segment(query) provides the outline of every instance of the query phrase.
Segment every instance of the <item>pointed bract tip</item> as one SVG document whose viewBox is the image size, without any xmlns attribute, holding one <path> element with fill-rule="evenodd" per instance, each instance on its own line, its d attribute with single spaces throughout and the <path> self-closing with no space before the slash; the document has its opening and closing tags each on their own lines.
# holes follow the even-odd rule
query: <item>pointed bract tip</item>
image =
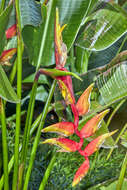
<svg viewBox="0 0 127 190">
<path fill-rule="evenodd" d="M 76 186 L 83 178 L 84 177 L 85 177 L 88 172 L 89 168 L 89 161 L 87 157 L 87 161 L 86 159 L 77 171 L 75 175 L 72 183 L 72 187 Z"/>
<path fill-rule="evenodd" d="M 79 98 L 77 103 L 76 106 L 77 109 L 80 116 L 81 116 L 85 115 L 88 111 L 89 113 L 90 105 L 90 97 L 92 89 L 93 89 L 94 83 L 92 83 L 83 93 Z"/>
<path fill-rule="evenodd" d="M 41 132 L 45 133 L 48 132 L 55 133 L 65 136 L 69 136 L 73 134 L 74 132 L 74 124 L 71 122 L 61 122 L 54 124 L 47 127 L 41 130 Z"/>
</svg>

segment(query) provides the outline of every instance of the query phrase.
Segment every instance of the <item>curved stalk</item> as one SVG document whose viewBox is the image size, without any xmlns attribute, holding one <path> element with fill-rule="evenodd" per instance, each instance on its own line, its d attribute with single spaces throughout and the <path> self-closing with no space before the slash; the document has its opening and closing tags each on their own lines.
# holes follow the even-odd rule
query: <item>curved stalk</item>
<svg viewBox="0 0 127 190">
<path fill-rule="evenodd" d="M 51 160 L 47 168 L 41 183 L 39 189 L 40 190 L 44 190 L 44 189 L 49 177 L 53 167 L 57 157 L 56 153 L 51 159 Z"/>
<path fill-rule="evenodd" d="M 36 153 L 38 144 L 39 144 L 40 137 L 42 128 L 43 128 L 45 121 L 46 116 L 48 111 L 48 108 L 50 104 L 51 100 L 53 96 L 56 85 L 56 81 L 55 79 L 50 90 L 48 98 L 44 107 L 44 109 L 42 115 L 40 124 L 37 131 L 36 136 L 34 141 L 32 150 L 29 163 L 28 169 L 26 175 L 24 184 L 23 189 L 23 190 L 27 190 L 28 185 L 30 176 L 31 174 L 32 169 Z"/>
</svg>

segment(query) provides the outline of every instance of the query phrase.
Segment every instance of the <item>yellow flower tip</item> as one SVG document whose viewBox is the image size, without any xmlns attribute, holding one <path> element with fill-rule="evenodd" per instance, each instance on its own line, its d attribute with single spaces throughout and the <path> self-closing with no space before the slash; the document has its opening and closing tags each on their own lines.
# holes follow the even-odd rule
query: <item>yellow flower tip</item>
<svg viewBox="0 0 127 190">
<path fill-rule="evenodd" d="M 61 27 L 60 32 L 62 33 L 65 28 L 67 25 L 68 24 L 65 24 Z"/>
<path fill-rule="evenodd" d="M 109 113 L 110 109 L 108 109 L 98 114 L 98 116 L 100 119 L 100 120 L 104 118 L 107 113 Z"/>
</svg>

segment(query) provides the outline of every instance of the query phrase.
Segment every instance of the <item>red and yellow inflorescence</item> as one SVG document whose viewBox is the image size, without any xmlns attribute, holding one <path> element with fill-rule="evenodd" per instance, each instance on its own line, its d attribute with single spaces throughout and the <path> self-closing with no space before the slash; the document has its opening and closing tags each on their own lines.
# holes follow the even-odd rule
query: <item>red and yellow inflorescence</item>
<svg viewBox="0 0 127 190">
<path fill-rule="evenodd" d="M 16 55 L 17 49 L 18 48 L 10 48 L 12 49 L 5 50 L 3 51 L 0 57 L 0 63 L 1 65 L 5 65 L 10 66 L 10 62 L 9 62 L 11 58 L 12 58 L 15 53 Z M 17 32 L 16 28 L 16 24 L 13 25 L 6 30 L 5 35 L 6 33 L 6 38 L 7 40 L 10 39 L 15 36 Z"/>
<path fill-rule="evenodd" d="M 60 147 L 59 153 L 60 152 L 73 152 L 77 151 L 83 156 L 85 160 L 81 166 L 80 166 L 75 175 L 72 184 L 72 186 L 76 186 L 87 173 L 89 169 L 89 156 L 90 156 L 99 149 L 100 145 L 104 142 L 104 140 L 114 134 L 116 131 L 104 134 L 98 137 L 93 140 L 86 146 L 84 150 L 81 149 L 85 138 L 87 138 L 93 135 L 98 129 L 100 125 L 100 124 L 104 117 L 109 111 L 110 110 L 106 110 L 96 115 L 86 123 L 80 131 L 78 130 L 79 120 L 79 116 L 82 116 L 89 112 L 90 106 L 90 95 L 93 88 L 93 84 L 92 84 L 85 90 L 76 103 L 73 90 L 72 81 L 71 77 L 69 76 L 58 76 L 54 78 L 56 78 L 58 82 L 59 87 L 66 104 L 71 106 L 71 109 L 74 116 L 74 122 L 61 122 L 51 125 L 47 127 L 42 130 L 43 133 L 48 132 L 56 133 L 60 135 L 60 137 L 56 138 L 47 139 L 41 143 L 44 143 L 42 144 L 48 143 L 52 145 L 55 145 Z M 67 50 L 66 46 L 63 42 L 62 37 L 62 32 L 66 25 L 62 27 L 60 26 L 59 21 L 59 16 L 58 9 L 56 9 L 55 30 L 55 51 L 56 69 L 63 71 L 67 71 L 67 70 L 64 66 L 66 62 L 67 54 Z M 67 137 L 72 135 L 75 134 L 80 138 L 80 142 L 76 142 L 70 139 L 63 137 L 65 136 Z"/>
</svg>

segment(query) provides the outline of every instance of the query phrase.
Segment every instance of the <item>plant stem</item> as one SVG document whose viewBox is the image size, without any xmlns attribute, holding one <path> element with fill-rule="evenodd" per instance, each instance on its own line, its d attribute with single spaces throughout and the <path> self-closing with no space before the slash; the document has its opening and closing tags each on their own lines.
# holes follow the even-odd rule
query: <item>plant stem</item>
<svg viewBox="0 0 127 190">
<path fill-rule="evenodd" d="M 16 73 L 17 67 L 17 59 L 16 59 L 13 66 L 9 79 L 11 84 L 13 83 Z"/>
<path fill-rule="evenodd" d="M 19 4 L 19 0 L 15 0 L 16 15 L 17 25 L 17 56 L 17 95 L 20 100 L 21 98 L 21 92 L 22 86 L 21 88 L 22 82 L 22 51 L 23 47 L 21 33 L 21 26 L 20 13 Z M 16 109 L 16 124 L 15 137 L 15 141 L 14 158 L 14 163 L 15 161 L 13 176 L 12 190 L 16 190 L 17 188 L 18 175 L 19 161 L 19 140 L 20 130 L 21 114 L 21 102 L 17 104 Z"/>
<path fill-rule="evenodd" d="M 23 165 L 21 174 L 19 180 L 19 189 L 23 188 L 22 187 L 23 178 L 23 174 L 25 166 L 26 156 L 27 150 L 29 139 L 29 134 L 31 126 L 33 114 L 34 110 L 35 98 L 37 86 L 37 82 L 38 81 L 34 82 L 32 89 L 32 91 L 29 104 L 28 108 L 28 112 L 26 120 L 25 129 L 23 140 L 23 149 L 21 155 L 21 165 Z M 36 75 L 40 67 L 41 63 L 41 61 L 44 49 L 44 44 L 45 46 L 47 32 L 50 19 L 51 11 L 53 3 L 53 0 L 51 0 L 48 8 L 48 13 L 45 25 L 45 27 L 41 42 L 41 45 L 38 58 L 36 69 Z"/>
<path fill-rule="evenodd" d="M 124 132 L 127 127 L 127 122 L 117 137 L 114 143 L 114 147 L 111 148 L 108 155 L 106 160 L 108 160 L 110 157 L 113 151 L 115 146 L 118 142 L 121 136 Z"/>
<path fill-rule="evenodd" d="M 28 146 L 30 134 L 31 125 L 33 116 L 35 101 L 36 92 L 37 86 L 37 81 L 34 81 L 33 87 L 32 88 L 32 92 L 30 97 L 30 101 L 29 103 L 27 115 L 25 127 L 23 141 L 23 146 L 21 156 L 21 164 L 20 164 L 22 167 L 21 172 L 19 178 L 19 183 L 18 185 L 19 189 L 22 189 L 23 176 L 25 164 L 26 164 L 26 159 Z"/>
<path fill-rule="evenodd" d="M 107 122 L 106 127 L 108 128 L 109 125 L 113 117 L 116 113 L 126 100 L 127 99 L 124 99 L 120 101 L 120 102 L 113 111 L 110 115 L 110 116 Z"/>
<path fill-rule="evenodd" d="M 45 120 L 48 110 L 49 105 L 53 96 L 54 91 L 56 86 L 56 81 L 55 79 L 51 87 L 48 98 L 45 105 L 42 115 L 40 124 L 38 128 L 36 136 L 34 142 L 31 154 L 28 168 L 25 179 L 23 190 L 27 190 L 28 185 L 30 176 L 31 174 L 32 168 L 36 153 L 38 144 L 40 139 L 41 131 L 42 127 L 43 128 L 45 121 Z"/>
<path fill-rule="evenodd" d="M 51 159 L 51 160 L 47 168 L 41 183 L 39 189 L 40 190 L 44 190 L 44 189 L 49 177 L 53 167 L 57 157 L 56 153 Z"/>
<path fill-rule="evenodd" d="M 41 119 L 41 115 L 43 114 L 40 114 L 37 119 L 36 119 L 32 125 L 30 132 L 30 136 L 32 136 L 32 135 L 38 126 Z M 14 163 L 14 157 L 13 155 L 10 161 L 9 160 L 8 169 L 8 173 L 10 173 Z M 3 174 L 0 180 L 0 190 L 2 190 L 4 183 L 4 176 Z M 19 153 L 21 151 L 22 145 L 21 143 L 19 147 Z"/>
<path fill-rule="evenodd" d="M 6 120 L 4 107 L 2 99 L 0 99 L 0 105 L 1 103 L 0 108 L 1 119 L 2 129 L 2 141 L 3 157 L 3 166 L 5 179 L 4 182 L 4 190 L 9 190 L 9 186 L 8 175 L 8 154 L 7 139 L 7 135 L 6 124 Z"/>
<path fill-rule="evenodd" d="M 118 181 L 118 183 L 116 187 L 116 190 L 121 190 L 122 189 L 122 185 L 124 181 L 124 178 L 127 166 L 127 153 L 126 153 L 122 166 L 122 167 Z"/>
</svg>

